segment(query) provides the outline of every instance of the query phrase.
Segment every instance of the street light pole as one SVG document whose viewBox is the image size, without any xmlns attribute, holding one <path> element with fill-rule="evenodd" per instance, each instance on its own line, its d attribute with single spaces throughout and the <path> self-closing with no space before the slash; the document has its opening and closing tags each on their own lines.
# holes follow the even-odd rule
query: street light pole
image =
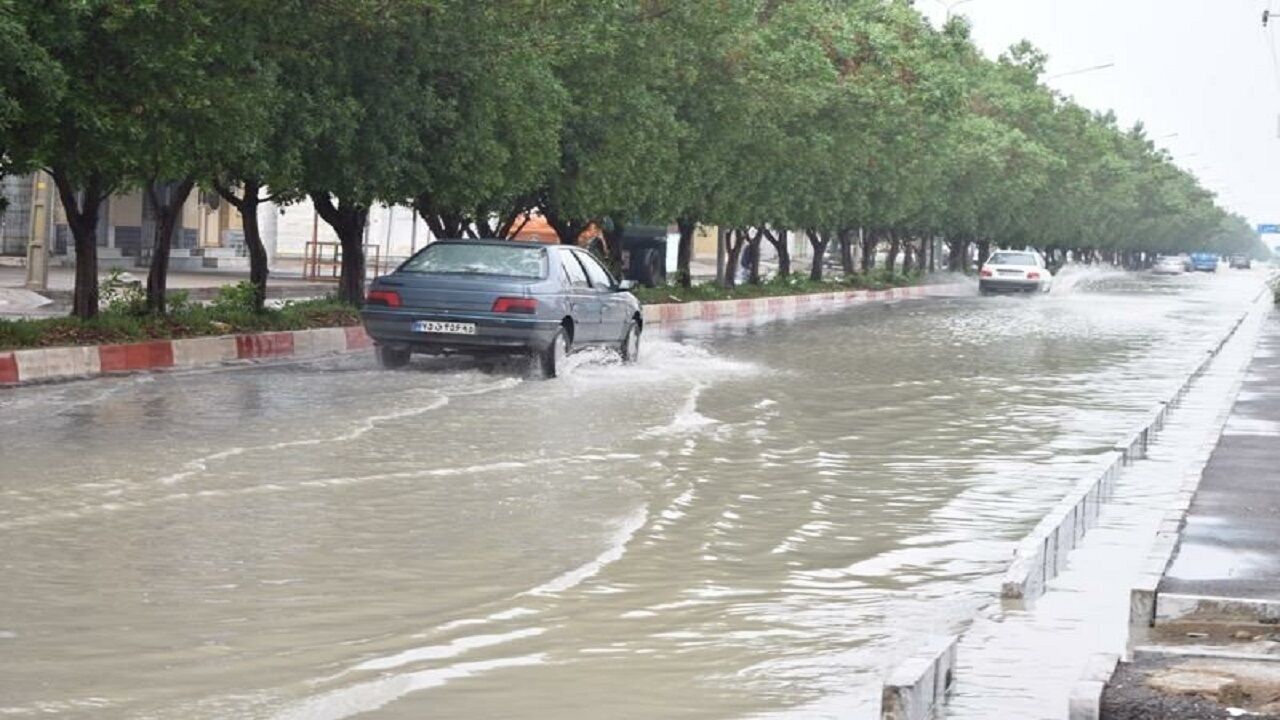
<svg viewBox="0 0 1280 720">
<path fill-rule="evenodd" d="M 945 0 L 933 0 L 944 7 L 946 12 L 945 21 L 948 22 L 951 20 L 953 13 L 953 9 L 958 6 L 972 1 L 974 0 L 952 0 L 948 2 Z"/>
<path fill-rule="evenodd" d="M 1100 65 L 1078 69 L 1046 77 L 1045 80 L 1047 81 L 1065 77 L 1083 74 L 1111 68 L 1115 66 L 1115 63 L 1106 63 Z"/>
</svg>

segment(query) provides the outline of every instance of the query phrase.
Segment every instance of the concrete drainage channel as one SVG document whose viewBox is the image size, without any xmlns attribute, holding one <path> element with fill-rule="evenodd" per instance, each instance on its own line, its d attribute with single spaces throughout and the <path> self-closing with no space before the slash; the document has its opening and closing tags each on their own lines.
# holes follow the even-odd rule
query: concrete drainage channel
<svg viewBox="0 0 1280 720">
<path fill-rule="evenodd" d="M 1047 584 L 1066 567 L 1069 553 L 1079 545 L 1089 530 L 1095 526 L 1103 505 L 1108 501 L 1125 467 L 1145 458 L 1150 445 L 1197 379 L 1201 377 L 1256 307 L 1260 295 L 1204 355 L 1168 399 L 1160 401 L 1140 425 L 1100 459 L 1099 467 L 1084 477 L 1019 544 L 1002 581 L 1000 600 L 1004 608 L 1023 609 L 1044 593 Z M 927 720 L 938 715 L 955 680 L 959 634 L 937 638 L 890 673 L 882 688 L 881 720 Z M 1176 546 L 1183 517 L 1199 480 L 1199 473 L 1185 482 L 1179 497 L 1180 512 L 1175 509 L 1163 522 L 1150 556 L 1150 569 L 1143 575 L 1144 584 L 1132 591 L 1131 627 L 1147 627 L 1156 615 L 1155 588 Z M 1119 659 L 1114 656 L 1097 656 L 1090 664 L 1071 696 L 1070 719 L 1097 719 L 1104 682 L 1109 678 Z"/>
</svg>

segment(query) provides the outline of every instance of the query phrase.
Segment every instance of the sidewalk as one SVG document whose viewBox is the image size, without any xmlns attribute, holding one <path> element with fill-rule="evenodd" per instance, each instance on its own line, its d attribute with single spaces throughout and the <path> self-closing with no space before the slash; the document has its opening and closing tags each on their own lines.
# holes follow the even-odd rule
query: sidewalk
<svg viewBox="0 0 1280 720">
<path fill-rule="evenodd" d="M 1275 310 L 1265 319 L 1257 348 L 1223 431 L 1212 452 L 1186 516 L 1176 550 L 1156 589 L 1154 620 L 1147 629 L 1138 621 L 1131 629 L 1132 662 L 1123 663 L 1107 685 L 1101 718 L 1119 720 L 1142 718 L 1280 718 L 1280 404 L 1280 310 Z"/>
<path fill-rule="evenodd" d="M 74 284 L 74 272 L 73 268 L 55 267 L 49 269 L 48 289 L 38 294 L 25 290 L 26 271 L 24 267 L 0 266 L 0 317 L 53 317 L 66 315 L 69 311 Z M 167 281 L 169 290 L 182 290 L 188 292 L 195 301 L 213 300 L 220 288 L 249 280 L 246 272 L 170 272 Z M 336 286 L 331 282 L 315 282 L 302 279 L 299 270 L 291 273 L 286 269 L 269 277 L 267 297 L 272 299 L 321 297 L 334 291 Z M 126 277 L 146 284 L 146 268 L 136 268 L 126 272 Z M 109 272 L 99 272 L 99 282 L 109 278 Z M 41 297 L 53 302 L 42 302 Z"/>
</svg>

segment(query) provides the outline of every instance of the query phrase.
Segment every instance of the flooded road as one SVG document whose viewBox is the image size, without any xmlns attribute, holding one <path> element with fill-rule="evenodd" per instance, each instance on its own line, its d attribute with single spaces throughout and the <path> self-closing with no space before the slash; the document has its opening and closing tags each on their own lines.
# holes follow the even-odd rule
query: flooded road
<svg viewBox="0 0 1280 720">
<path fill-rule="evenodd" d="M 1262 275 L 1241 272 L 1162 278 L 1093 271 L 1062 278 L 1053 295 L 1033 298 L 964 298 L 851 309 L 811 319 L 648 338 L 640 365 L 620 368 L 605 357 L 582 357 L 567 378 L 533 382 L 508 369 L 425 361 L 404 372 L 378 372 L 370 356 L 270 367 L 124 378 L 0 392 L 0 716 L 163 718 L 685 718 L 870 717 L 884 670 L 913 653 L 933 633 L 960 630 L 991 598 L 1014 545 L 1095 460 L 1178 383 L 1259 290 Z"/>
</svg>

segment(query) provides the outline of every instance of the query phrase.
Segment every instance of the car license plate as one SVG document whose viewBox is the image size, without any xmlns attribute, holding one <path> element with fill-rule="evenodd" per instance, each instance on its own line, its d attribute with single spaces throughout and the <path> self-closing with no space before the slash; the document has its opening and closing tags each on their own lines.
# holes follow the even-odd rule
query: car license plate
<svg viewBox="0 0 1280 720">
<path fill-rule="evenodd" d="M 412 326 L 413 332 L 420 333 L 452 334 L 459 335 L 476 335 L 476 325 L 473 323 L 467 323 L 432 321 L 415 321 Z"/>
</svg>

